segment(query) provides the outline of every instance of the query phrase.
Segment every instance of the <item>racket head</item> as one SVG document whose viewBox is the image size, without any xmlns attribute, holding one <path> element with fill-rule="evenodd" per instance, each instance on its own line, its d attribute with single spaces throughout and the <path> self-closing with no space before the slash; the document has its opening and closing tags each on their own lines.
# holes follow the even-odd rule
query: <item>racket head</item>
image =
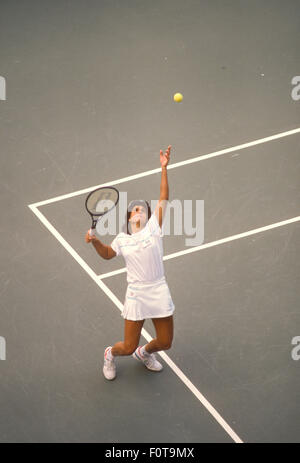
<svg viewBox="0 0 300 463">
<path fill-rule="evenodd" d="M 86 209 L 91 216 L 95 217 L 99 217 L 103 215 L 113 209 L 117 204 L 119 200 L 119 193 L 117 189 L 113 187 L 102 187 L 97 189 L 90 192 L 86 199 L 85 204 Z"/>
<path fill-rule="evenodd" d="M 86 199 L 85 204 L 86 210 L 90 215 L 92 219 L 92 226 L 90 230 L 90 236 L 94 235 L 97 222 L 100 217 L 107 213 L 111 210 L 118 204 L 119 198 L 119 192 L 116 188 L 112 187 L 100 187 L 90 192 Z"/>
</svg>

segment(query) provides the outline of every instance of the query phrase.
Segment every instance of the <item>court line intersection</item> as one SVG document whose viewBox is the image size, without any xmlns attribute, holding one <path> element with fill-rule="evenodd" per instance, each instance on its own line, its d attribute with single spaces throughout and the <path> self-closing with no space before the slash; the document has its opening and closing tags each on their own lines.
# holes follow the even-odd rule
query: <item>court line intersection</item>
<svg viewBox="0 0 300 463">
<path fill-rule="evenodd" d="M 160 172 L 160 168 L 157 168 L 95 186 L 28 205 L 28 206 L 35 215 L 94 281 L 116 306 L 121 312 L 124 306 L 121 302 L 102 280 L 111 276 L 125 272 L 126 268 L 121 269 L 101 275 L 97 275 L 85 261 L 70 245 L 60 233 L 55 228 L 38 208 L 44 205 L 56 202 L 87 193 L 99 187 L 104 186 L 116 185 Z M 173 371 L 208 411 L 235 443 L 239 443 L 243 442 L 237 434 L 210 403 L 165 352 L 158 353 Z M 299 221 L 300 215 L 290 219 L 278 222 L 261 227 L 208 243 L 164 256 L 164 260 L 167 260 L 235 240 L 282 226 Z M 172 164 L 167 168 L 170 169 L 180 167 L 193 163 L 257 145 L 295 134 L 300 132 L 300 127 L 292 130 L 242 144 L 204 155 L 194 157 L 190 159 Z M 141 335 L 149 342 L 153 339 L 147 331 L 143 328 Z"/>
</svg>

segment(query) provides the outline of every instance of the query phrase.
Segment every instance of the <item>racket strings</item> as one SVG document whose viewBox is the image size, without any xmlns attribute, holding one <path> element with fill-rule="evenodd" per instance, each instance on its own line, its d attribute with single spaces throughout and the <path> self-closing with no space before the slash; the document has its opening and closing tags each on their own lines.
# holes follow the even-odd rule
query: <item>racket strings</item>
<svg viewBox="0 0 300 463">
<path fill-rule="evenodd" d="M 119 197 L 117 190 L 110 188 L 102 188 L 91 193 L 88 197 L 86 203 L 86 207 L 90 214 L 98 216 L 106 213 L 110 210 L 117 204 Z"/>
</svg>

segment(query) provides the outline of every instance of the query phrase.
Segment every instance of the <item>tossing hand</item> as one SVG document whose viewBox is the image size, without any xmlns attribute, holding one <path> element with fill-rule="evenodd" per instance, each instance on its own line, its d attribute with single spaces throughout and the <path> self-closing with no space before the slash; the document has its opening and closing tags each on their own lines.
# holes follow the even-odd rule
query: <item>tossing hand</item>
<svg viewBox="0 0 300 463">
<path fill-rule="evenodd" d="M 164 154 L 162 150 L 160 150 L 160 159 L 161 167 L 166 167 L 168 165 L 170 157 L 171 145 L 169 145 L 168 148 Z"/>
</svg>

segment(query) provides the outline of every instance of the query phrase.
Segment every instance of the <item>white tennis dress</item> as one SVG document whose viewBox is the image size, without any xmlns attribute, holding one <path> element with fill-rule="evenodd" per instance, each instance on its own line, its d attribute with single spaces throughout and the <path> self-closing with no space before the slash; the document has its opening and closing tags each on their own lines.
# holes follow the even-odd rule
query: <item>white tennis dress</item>
<svg viewBox="0 0 300 463">
<path fill-rule="evenodd" d="M 142 230 L 131 235 L 122 232 L 118 234 L 111 244 L 112 249 L 116 252 L 117 256 L 122 255 L 126 263 L 128 285 L 122 315 L 124 319 L 137 321 L 152 318 L 159 318 L 171 316 L 174 312 L 175 308 L 164 274 L 162 232 L 154 212 Z"/>
</svg>

